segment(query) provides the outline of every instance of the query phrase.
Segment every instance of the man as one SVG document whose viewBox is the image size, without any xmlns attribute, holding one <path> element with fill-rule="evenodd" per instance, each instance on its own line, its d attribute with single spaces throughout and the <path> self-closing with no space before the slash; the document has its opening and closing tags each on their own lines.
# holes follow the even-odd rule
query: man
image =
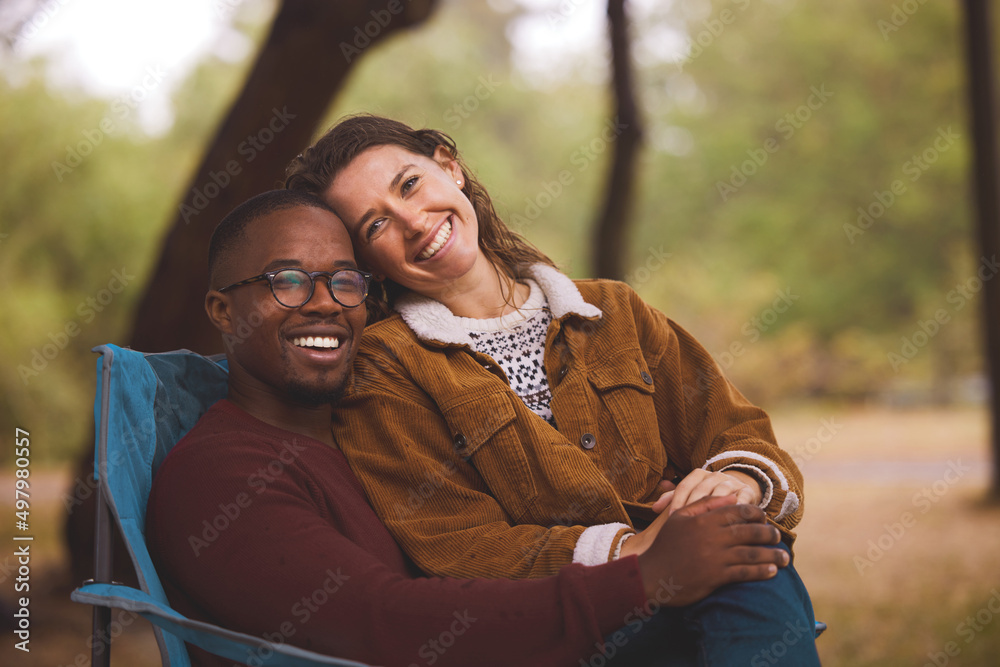
<svg viewBox="0 0 1000 667">
<path fill-rule="evenodd" d="M 570 564 L 555 577 L 522 581 L 421 578 L 377 518 L 330 434 L 331 413 L 351 379 L 351 366 L 364 326 L 368 275 L 357 270 L 349 235 L 327 205 L 307 194 L 275 190 L 258 196 L 235 209 L 217 228 L 210 247 L 211 288 L 206 297 L 206 311 L 228 345 L 229 391 L 168 454 L 154 481 L 147 512 L 147 538 L 172 604 L 192 617 L 315 651 L 381 665 L 569 665 L 618 652 L 629 639 L 618 628 L 637 629 L 658 607 L 690 605 L 726 583 L 769 579 L 788 562 L 786 552 L 771 547 L 780 537 L 758 508 L 735 504 L 733 497 L 705 499 L 670 516 L 647 552 L 593 568 Z M 229 664 L 192 647 L 194 664 Z"/>
</svg>

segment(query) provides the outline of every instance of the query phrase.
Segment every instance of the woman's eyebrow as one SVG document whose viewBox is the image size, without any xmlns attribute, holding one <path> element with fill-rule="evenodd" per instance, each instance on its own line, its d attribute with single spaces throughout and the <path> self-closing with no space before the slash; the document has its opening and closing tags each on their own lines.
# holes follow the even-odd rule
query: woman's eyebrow
<svg viewBox="0 0 1000 667">
<path fill-rule="evenodd" d="M 405 164 L 390 183 L 389 188 L 390 192 L 396 190 L 400 183 L 403 179 L 408 170 L 416 166 L 413 164 Z M 370 208 L 361 216 L 358 222 L 358 227 L 363 227 L 366 223 L 375 213 L 374 208 Z"/>
<path fill-rule="evenodd" d="M 414 164 L 405 164 L 401 169 L 396 175 L 392 181 L 391 181 L 389 189 L 392 191 L 396 190 L 396 189 L 409 169 L 416 167 Z"/>
</svg>

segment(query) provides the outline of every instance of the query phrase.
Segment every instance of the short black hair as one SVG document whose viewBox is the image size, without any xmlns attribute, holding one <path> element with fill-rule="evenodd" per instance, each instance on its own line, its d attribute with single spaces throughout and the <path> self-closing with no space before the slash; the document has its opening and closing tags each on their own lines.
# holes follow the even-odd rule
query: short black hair
<svg viewBox="0 0 1000 667">
<path fill-rule="evenodd" d="M 264 192 L 253 197 L 238 206 L 225 216 L 215 229 L 210 240 L 208 258 L 210 281 L 214 282 L 215 275 L 219 265 L 230 258 L 246 239 L 246 231 L 250 224 L 262 217 L 275 212 L 300 207 L 310 207 L 324 210 L 336 215 L 332 208 L 317 196 L 304 192 L 279 189 Z"/>
</svg>

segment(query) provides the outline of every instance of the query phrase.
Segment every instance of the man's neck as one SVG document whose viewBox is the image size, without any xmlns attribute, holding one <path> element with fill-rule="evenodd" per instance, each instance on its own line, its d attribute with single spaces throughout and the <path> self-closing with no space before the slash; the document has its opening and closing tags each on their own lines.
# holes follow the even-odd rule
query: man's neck
<svg viewBox="0 0 1000 667">
<path fill-rule="evenodd" d="M 320 441 L 332 447 L 336 447 L 332 435 L 331 428 L 332 408 L 330 404 L 311 406 L 279 398 L 268 392 L 252 387 L 247 387 L 230 381 L 227 399 L 257 419 L 275 427 Z"/>
</svg>

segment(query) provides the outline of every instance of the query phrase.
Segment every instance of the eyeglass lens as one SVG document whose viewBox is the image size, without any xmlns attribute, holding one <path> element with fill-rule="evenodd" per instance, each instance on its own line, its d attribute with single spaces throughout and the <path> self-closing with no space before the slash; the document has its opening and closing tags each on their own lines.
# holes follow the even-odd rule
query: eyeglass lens
<svg viewBox="0 0 1000 667">
<path fill-rule="evenodd" d="M 283 305 L 294 308 L 302 306 L 309 300 L 313 287 L 313 278 L 304 271 L 296 269 L 286 269 L 275 274 L 271 282 L 274 296 Z M 352 307 L 360 305 L 364 300 L 367 294 L 365 278 L 361 272 L 347 269 L 326 274 L 329 287 L 335 299 L 343 306 Z"/>
</svg>

